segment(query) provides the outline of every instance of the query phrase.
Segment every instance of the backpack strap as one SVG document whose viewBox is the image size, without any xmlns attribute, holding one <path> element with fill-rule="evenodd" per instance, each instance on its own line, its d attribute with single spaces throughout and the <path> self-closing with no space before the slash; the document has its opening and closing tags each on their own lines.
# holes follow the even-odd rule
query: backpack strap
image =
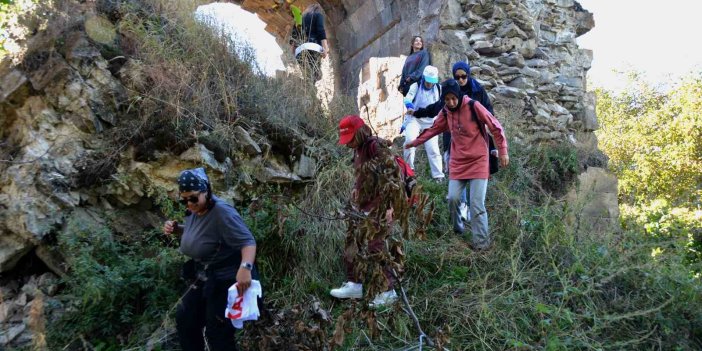
<svg viewBox="0 0 702 351">
<path fill-rule="evenodd" d="M 489 141 L 485 126 L 485 125 L 486 124 L 479 120 L 477 116 L 477 112 L 475 108 L 475 100 L 471 99 L 470 98 L 469 105 L 470 107 L 473 120 L 477 123 L 480 130 L 489 148 Z"/>
<path fill-rule="evenodd" d="M 417 90 L 414 95 L 412 100 L 412 104 L 414 104 L 418 95 L 420 91 L 420 89 L 424 81 L 424 80 L 423 76 L 419 81 L 416 82 L 417 86 Z M 411 89 L 411 86 L 410 87 Z"/>
<path fill-rule="evenodd" d="M 423 77 L 416 83 L 418 84 L 417 88 L 417 92 L 414 96 L 412 102 L 414 104 L 416 100 L 418 94 L 420 90 L 419 90 L 424 82 L 424 78 Z M 438 97 L 437 102 L 441 97 L 441 84 L 437 83 L 434 83 L 434 87 L 432 89 L 433 92 L 436 89 L 438 93 Z"/>
</svg>

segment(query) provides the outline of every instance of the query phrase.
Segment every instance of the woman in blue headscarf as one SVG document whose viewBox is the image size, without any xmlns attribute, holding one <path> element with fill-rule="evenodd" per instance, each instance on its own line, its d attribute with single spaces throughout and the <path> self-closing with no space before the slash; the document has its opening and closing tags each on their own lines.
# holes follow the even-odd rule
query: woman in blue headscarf
<svg viewBox="0 0 702 351">
<path fill-rule="evenodd" d="M 487 93 L 480 83 L 471 76 L 471 70 L 468 62 L 458 61 L 452 67 L 453 78 L 458 82 L 461 94 L 466 95 L 472 99 L 477 101 L 487 109 L 490 113 L 494 115 L 493 107 Z M 407 112 L 417 118 L 435 117 L 444 107 L 444 103 L 443 99 L 439 99 L 438 101 L 424 108 L 420 108 L 415 111 L 409 111 Z M 470 216 L 468 206 L 467 192 L 464 190 L 462 194 L 462 201 L 459 207 L 460 217 L 465 221 L 470 221 Z M 444 132 L 443 136 L 444 164 L 449 165 L 451 137 L 450 132 Z M 490 153 L 498 157 L 497 151 L 494 145 L 490 144 Z"/>
<path fill-rule="evenodd" d="M 227 305 L 228 288 L 237 282 L 240 297 L 248 288 L 253 279 L 259 279 L 254 263 L 256 252 L 256 241 L 235 208 L 213 195 L 209 180 L 202 167 L 181 172 L 178 181 L 181 203 L 187 207 L 185 221 L 182 225 L 174 221 L 166 221 L 163 229 L 166 234 L 182 234 L 180 245 L 181 252 L 192 259 L 184 266 L 183 274 L 184 278 L 193 282 L 181 300 L 176 313 L 176 325 L 182 351 L 205 351 L 205 341 L 203 329 L 210 351 L 237 350 L 234 328 L 229 320 L 224 318 L 224 312 Z"/>
</svg>

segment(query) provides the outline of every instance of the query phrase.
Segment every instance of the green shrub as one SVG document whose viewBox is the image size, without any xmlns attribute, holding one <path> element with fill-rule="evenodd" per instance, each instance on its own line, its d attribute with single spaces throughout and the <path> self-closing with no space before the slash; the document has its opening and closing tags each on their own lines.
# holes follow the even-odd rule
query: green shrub
<svg viewBox="0 0 702 351">
<path fill-rule="evenodd" d="M 175 249 L 164 247 L 158 237 L 163 235 L 157 231 L 144 233 L 140 244 L 122 242 L 104 225 L 94 222 L 88 222 L 76 216 L 69 219 L 65 230 L 58 238 L 60 248 L 66 257 L 69 274 L 65 282 L 70 306 L 65 316 L 53 326 L 49 326 L 49 343 L 56 348 L 77 342 L 80 335 L 88 337 L 92 344 L 118 345 L 122 347 L 140 343 L 152 333 L 172 311 L 174 305 L 184 287 L 177 277 L 182 259 Z"/>
</svg>

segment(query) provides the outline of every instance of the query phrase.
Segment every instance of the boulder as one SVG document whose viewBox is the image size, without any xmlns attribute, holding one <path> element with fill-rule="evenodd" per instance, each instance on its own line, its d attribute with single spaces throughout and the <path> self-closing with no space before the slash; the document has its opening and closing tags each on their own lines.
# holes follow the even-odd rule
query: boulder
<svg viewBox="0 0 702 351">
<path fill-rule="evenodd" d="M 94 41 L 106 45 L 110 45 L 114 43 L 117 37 L 117 32 L 115 27 L 110 20 L 104 17 L 94 15 L 87 18 L 85 22 L 85 28 L 86 34 Z"/>
<path fill-rule="evenodd" d="M 497 95 L 501 95 L 507 98 L 522 99 L 526 97 L 526 93 L 520 89 L 512 87 L 506 86 L 498 86 L 491 91 Z"/>
<path fill-rule="evenodd" d="M 456 28 L 460 25 L 463 14 L 463 8 L 461 4 L 456 0 L 448 0 L 444 1 L 445 5 L 441 8 L 439 20 L 443 28 Z"/>
<path fill-rule="evenodd" d="M 308 156 L 303 153 L 295 163 L 294 168 L 294 173 L 303 178 L 313 178 L 316 174 L 318 165 L 316 159 L 310 156 Z"/>
<path fill-rule="evenodd" d="M 52 54 L 46 53 L 51 56 L 39 67 L 29 73 L 29 81 L 31 82 L 33 89 L 40 91 L 47 87 L 49 84 L 54 82 L 61 77 L 64 77 L 69 74 L 72 70 L 63 57 L 54 53 Z"/>
<path fill-rule="evenodd" d="M 502 64 L 514 67 L 521 68 L 525 66 L 525 62 L 524 57 L 520 54 L 516 52 L 512 52 L 508 54 L 503 54 L 499 59 L 499 60 Z"/>
<path fill-rule="evenodd" d="M 596 103 L 596 96 L 594 92 L 587 92 L 584 97 L 584 110 L 580 113 L 582 125 L 583 130 L 590 132 L 597 130 L 599 127 L 596 113 L 595 109 Z"/>
<path fill-rule="evenodd" d="M 8 67 L 0 68 L 0 103 L 2 103 L 18 89 L 28 81 L 28 79 L 25 74 L 21 71 L 13 68 Z"/>
<path fill-rule="evenodd" d="M 263 168 L 263 172 L 258 175 L 258 180 L 265 183 L 282 184 L 289 183 L 298 182 L 302 180 L 298 175 L 292 172 L 289 167 L 280 161 L 274 158 L 266 160 L 266 164 Z"/>
<path fill-rule="evenodd" d="M 262 153 L 260 146 L 252 139 L 250 135 L 245 129 L 240 126 L 236 126 L 234 129 L 234 132 L 237 138 L 237 141 L 240 147 L 244 152 L 250 156 L 258 155 Z"/>
<path fill-rule="evenodd" d="M 525 40 L 529 39 L 528 35 L 514 23 L 510 21 L 506 21 L 497 31 L 496 35 L 500 37 L 507 38 L 511 37 L 518 38 Z"/>
<path fill-rule="evenodd" d="M 618 199 L 618 182 L 616 176 L 602 168 L 590 167 L 578 176 L 578 185 L 569 192 L 566 198 L 572 212 L 567 222 L 583 235 L 604 235 L 620 231 Z"/>
<path fill-rule="evenodd" d="M 26 330 L 27 326 L 23 323 L 18 323 L 14 324 L 11 324 L 0 329 L 0 346 L 7 346 L 17 338 L 21 334 Z"/>
<path fill-rule="evenodd" d="M 525 77 L 517 77 L 517 78 L 513 80 L 508 83 L 508 86 L 519 89 L 524 90 L 534 89 L 534 84 L 532 80 Z"/>
<path fill-rule="evenodd" d="M 584 10 L 576 12 L 576 36 L 580 36 L 590 31 L 595 25 L 594 17 L 592 13 Z"/>
</svg>

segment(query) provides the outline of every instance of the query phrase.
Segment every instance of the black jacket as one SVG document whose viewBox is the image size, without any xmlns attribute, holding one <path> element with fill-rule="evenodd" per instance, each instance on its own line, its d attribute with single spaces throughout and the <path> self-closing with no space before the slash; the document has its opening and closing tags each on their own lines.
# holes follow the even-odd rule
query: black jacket
<svg viewBox="0 0 702 351">
<path fill-rule="evenodd" d="M 324 26 L 324 16 L 320 13 L 316 12 L 312 12 L 304 15 L 302 19 L 302 26 L 303 32 L 306 37 L 308 42 L 313 42 L 321 45 L 322 40 L 328 39 L 327 38 Z"/>
</svg>

